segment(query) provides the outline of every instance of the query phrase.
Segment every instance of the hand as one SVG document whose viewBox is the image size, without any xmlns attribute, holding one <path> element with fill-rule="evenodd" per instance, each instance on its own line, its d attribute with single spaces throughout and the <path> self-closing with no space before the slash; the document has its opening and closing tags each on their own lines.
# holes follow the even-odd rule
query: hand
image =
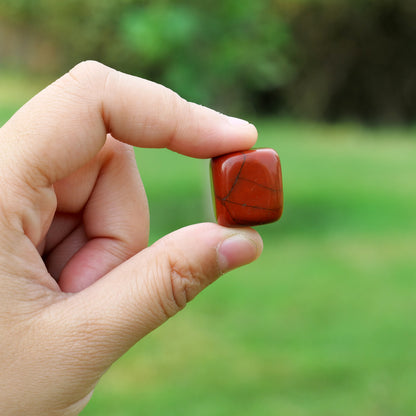
<svg viewBox="0 0 416 416">
<path fill-rule="evenodd" d="M 226 229 L 215 224 L 198 224 L 178 230 L 148 247 L 149 216 L 146 197 L 137 169 L 131 146 L 166 148 L 193 157 L 206 158 L 225 153 L 249 148 L 255 143 L 257 134 L 253 126 L 184 100 L 166 88 L 148 81 L 121 73 L 94 62 L 86 62 L 77 66 L 22 107 L 0 131 L 0 415 L 76 415 L 86 405 L 98 380 L 111 364 L 140 339 L 184 307 L 186 303 L 224 272 L 252 261 L 261 253 L 261 239 L 253 229 Z"/>
</svg>

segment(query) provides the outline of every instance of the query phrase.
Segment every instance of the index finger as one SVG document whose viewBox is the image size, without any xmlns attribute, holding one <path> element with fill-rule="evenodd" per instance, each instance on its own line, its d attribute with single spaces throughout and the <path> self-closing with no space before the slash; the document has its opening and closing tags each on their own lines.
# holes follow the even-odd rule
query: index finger
<svg viewBox="0 0 416 416">
<path fill-rule="evenodd" d="M 135 146 L 160 148 L 165 147 L 188 156 L 206 158 L 233 151 L 248 149 L 256 142 L 257 132 L 254 126 L 244 121 L 228 117 L 212 110 L 186 101 L 167 88 L 152 82 L 116 71 L 96 62 L 87 61 L 80 64 L 36 96 L 18 111 L 0 131 L 0 149 L 14 165 L 18 159 L 21 167 L 32 179 L 34 171 L 40 173 L 43 180 L 51 184 L 71 173 L 86 163 L 102 148 L 108 132 L 118 140 Z"/>
</svg>

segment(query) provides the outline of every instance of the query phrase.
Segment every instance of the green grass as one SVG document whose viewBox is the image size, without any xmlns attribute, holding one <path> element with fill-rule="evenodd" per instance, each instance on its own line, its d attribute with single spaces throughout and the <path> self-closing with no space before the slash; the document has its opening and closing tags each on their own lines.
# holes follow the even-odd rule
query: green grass
<svg viewBox="0 0 416 416">
<path fill-rule="evenodd" d="M 4 70 L 0 72 L 0 126 L 23 104 L 48 84 L 51 80 L 45 77 L 28 77 L 27 74 L 9 71 L 5 72 Z"/>
<path fill-rule="evenodd" d="M 278 120 L 260 120 L 257 124 L 260 133 L 259 146 L 271 146 L 278 150 L 282 158 L 285 193 L 285 213 L 280 223 L 258 228 L 264 237 L 265 250 L 258 262 L 227 275 L 198 297 L 179 315 L 139 344 L 115 365 L 102 381 L 84 414 L 145 415 L 305 415 L 414 415 L 416 411 L 416 329 L 413 323 L 416 310 L 416 218 L 416 193 L 414 159 L 416 147 L 413 130 L 396 128 L 370 129 L 348 124 L 329 126 Z M 205 161 L 189 160 L 175 154 L 158 150 L 137 150 L 137 158 L 148 193 L 152 216 L 152 240 L 177 227 L 207 219 L 207 165 Z"/>
<path fill-rule="evenodd" d="M 226 275 L 200 295 L 182 312 L 138 344 L 105 375 L 83 415 L 128 416 L 132 415 L 265 416 L 410 416 L 416 414 L 416 255 L 416 183 L 415 179 L 416 131 L 402 128 L 371 129 L 352 124 L 326 125 L 280 120 L 258 120 L 259 146 L 271 146 L 279 152 L 283 165 L 285 208 L 282 220 L 278 223 L 258 228 L 264 238 L 264 253 L 257 262 Z M 137 153 L 138 163 L 148 194 L 151 211 L 151 241 L 176 228 L 210 218 L 207 161 L 189 159 L 163 150 L 139 149 Z"/>
</svg>

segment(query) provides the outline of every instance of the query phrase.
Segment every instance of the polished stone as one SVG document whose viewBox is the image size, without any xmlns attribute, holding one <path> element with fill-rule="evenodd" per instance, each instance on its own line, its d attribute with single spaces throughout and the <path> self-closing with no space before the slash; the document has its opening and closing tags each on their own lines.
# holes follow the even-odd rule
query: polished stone
<svg viewBox="0 0 416 416">
<path fill-rule="evenodd" d="M 227 154 L 213 158 L 211 162 L 212 187 L 216 217 L 219 224 L 226 226 L 251 226 L 265 224 L 276 221 L 281 217 L 283 208 L 283 199 L 281 165 L 279 157 L 275 150 L 266 148 L 261 148 Z"/>
</svg>

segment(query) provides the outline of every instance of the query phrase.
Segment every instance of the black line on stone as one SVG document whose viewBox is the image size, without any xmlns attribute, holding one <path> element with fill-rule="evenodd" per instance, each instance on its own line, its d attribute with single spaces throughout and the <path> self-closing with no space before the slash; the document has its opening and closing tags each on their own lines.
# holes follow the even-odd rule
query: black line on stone
<svg viewBox="0 0 416 416">
<path fill-rule="evenodd" d="M 273 188 L 260 184 L 257 182 L 253 180 L 240 177 L 239 180 L 249 182 L 255 184 L 260 187 L 268 190 L 272 192 L 279 192 L 279 190 L 274 188 Z"/>
<path fill-rule="evenodd" d="M 243 161 L 240 167 L 239 172 L 238 172 L 234 181 L 227 195 L 223 198 L 220 199 L 225 200 L 231 195 L 231 194 L 235 187 L 238 181 L 243 167 L 246 161 L 246 156 L 244 153 L 243 157 Z"/>
<path fill-rule="evenodd" d="M 234 223 L 237 223 L 236 219 L 234 218 L 226 204 L 227 201 L 222 200 L 222 199 L 217 197 L 226 210 L 228 214 Z"/>
<path fill-rule="evenodd" d="M 226 201 L 221 201 L 224 202 L 224 207 L 226 202 L 234 205 L 238 205 L 247 208 L 251 208 L 256 209 L 269 211 L 276 212 L 280 210 L 280 206 L 278 209 L 273 209 L 261 207 L 248 205 L 244 203 L 240 203 L 228 200 Z"/>
</svg>

